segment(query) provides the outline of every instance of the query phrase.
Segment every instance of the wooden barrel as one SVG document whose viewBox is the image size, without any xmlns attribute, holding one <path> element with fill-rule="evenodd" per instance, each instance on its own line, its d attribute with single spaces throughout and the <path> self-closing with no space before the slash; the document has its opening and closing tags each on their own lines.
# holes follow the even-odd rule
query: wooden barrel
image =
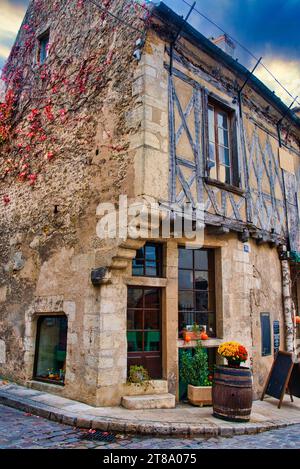
<svg viewBox="0 0 300 469">
<path fill-rule="evenodd" d="M 249 421 L 252 407 L 252 377 L 250 369 L 245 367 L 235 368 L 231 368 L 227 366 L 217 366 L 214 373 L 212 392 L 213 415 L 218 418 L 225 420 L 239 422 L 245 422 Z"/>
</svg>

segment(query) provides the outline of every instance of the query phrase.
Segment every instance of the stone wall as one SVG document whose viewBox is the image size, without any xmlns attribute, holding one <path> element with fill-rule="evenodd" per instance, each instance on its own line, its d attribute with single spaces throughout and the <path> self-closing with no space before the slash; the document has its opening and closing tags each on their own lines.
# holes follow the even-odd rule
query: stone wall
<svg viewBox="0 0 300 469">
<path fill-rule="evenodd" d="M 37 317 L 42 314 L 66 314 L 68 318 L 68 341 L 66 383 L 64 390 L 54 386 L 54 391 L 85 401 L 95 402 L 97 386 L 102 385 L 98 365 L 106 369 L 111 359 L 106 347 L 111 316 L 99 313 L 105 296 L 105 287 L 101 293 L 93 287 L 90 280 L 91 269 L 107 263 L 102 254 L 110 250 L 96 236 L 96 208 L 100 202 L 116 201 L 120 192 L 132 195 L 135 148 L 129 151 L 131 136 L 138 131 L 139 123 L 131 121 L 128 116 L 139 104 L 138 99 L 132 91 L 137 64 L 133 56 L 137 39 L 143 36 L 144 22 L 140 20 L 144 11 L 134 10 L 130 2 L 105 0 L 105 5 L 134 27 L 135 31 L 105 14 L 89 2 L 67 1 L 61 2 L 40 0 L 31 2 L 6 69 L 7 85 L 14 90 L 16 97 L 13 129 L 10 140 L 1 147 L 0 166 L 1 175 L 0 186 L 1 201 L 0 222 L 0 374 L 21 382 L 32 379 Z M 45 67 L 37 64 L 38 36 L 50 27 L 50 41 L 49 54 Z M 35 114 L 39 115 L 39 124 L 44 129 L 29 137 L 30 126 L 36 123 Z M 28 175 L 21 177 L 22 164 L 28 162 Z M 124 376 L 124 359 L 117 365 Z M 33 183 L 30 174 L 35 176 Z M 6 195 L 9 201 L 2 199 Z"/>
</svg>

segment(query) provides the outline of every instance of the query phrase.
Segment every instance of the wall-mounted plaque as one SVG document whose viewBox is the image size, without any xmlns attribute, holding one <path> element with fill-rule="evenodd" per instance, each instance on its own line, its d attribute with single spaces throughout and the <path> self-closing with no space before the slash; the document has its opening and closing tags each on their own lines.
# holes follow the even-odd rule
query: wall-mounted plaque
<svg viewBox="0 0 300 469">
<path fill-rule="evenodd" d="M 278 352 L 280 347 L 280 324 L 278 320 L 274 320 L 273 323 L 273 348 L 274 355 L 275 357 Z"/>
</svg>

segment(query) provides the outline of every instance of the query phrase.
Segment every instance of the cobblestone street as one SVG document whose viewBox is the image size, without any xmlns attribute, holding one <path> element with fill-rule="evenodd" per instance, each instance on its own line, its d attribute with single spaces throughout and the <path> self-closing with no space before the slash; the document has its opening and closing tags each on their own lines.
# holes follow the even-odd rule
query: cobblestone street
<svg viewBox="0 0 300 469">
<path fill-rule="evenodd" d="M 255 435 L 246 435 L 227 438 L 218 437 L 208 438 L 153 438 L 137 436 L 117 435 L 116 442 L 110 443 L 82 440 L 81 437 L 83 433 L 81 430 L 57 423 L 4 406 L 0 404 L 0 448 L 37 449 L 45 448 L 108 449 L 116 448 L 141 449 L 220 449 L 224 448 L 231 449 L 267 448 L 272 449 L 300 449 L 300 425 L 296 425 Z"/>
</svg>

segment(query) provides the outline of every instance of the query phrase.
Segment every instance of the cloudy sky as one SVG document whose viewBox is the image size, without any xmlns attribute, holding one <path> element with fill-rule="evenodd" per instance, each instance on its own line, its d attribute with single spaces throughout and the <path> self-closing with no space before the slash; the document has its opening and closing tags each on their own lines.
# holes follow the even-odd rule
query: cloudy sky
<svg viewBox="0 0 300 469">
<path fill-rule="evenodd" d="M 263 62 L 273 73 L 289 90 L 295 96 L 300 94 L 300 42 L 299 38 L 300 0 L 197 0 L 197 9 L 220 26 L 257 56 L 263 56 Z M 0 68 L 2 67 L 13 43 L 29 0 L 0 0 Z M 190 18 L 190 22 L 207 37 L 220 35 L 220 31 L 194 11 Z M 261 79 L 287 103 L 291 102 L 289 97 L 264 70 L 261 65 L 255 74 Z M 180 14 L 185 15 L 189 8 L 182 0 L 164 0 L 167 4 Z M 250 68 L 256 61 L 237 46 L 236 55 L 243 64 Z M 190 4 L 193 0 L 187 0 Z"/>
</svg>

